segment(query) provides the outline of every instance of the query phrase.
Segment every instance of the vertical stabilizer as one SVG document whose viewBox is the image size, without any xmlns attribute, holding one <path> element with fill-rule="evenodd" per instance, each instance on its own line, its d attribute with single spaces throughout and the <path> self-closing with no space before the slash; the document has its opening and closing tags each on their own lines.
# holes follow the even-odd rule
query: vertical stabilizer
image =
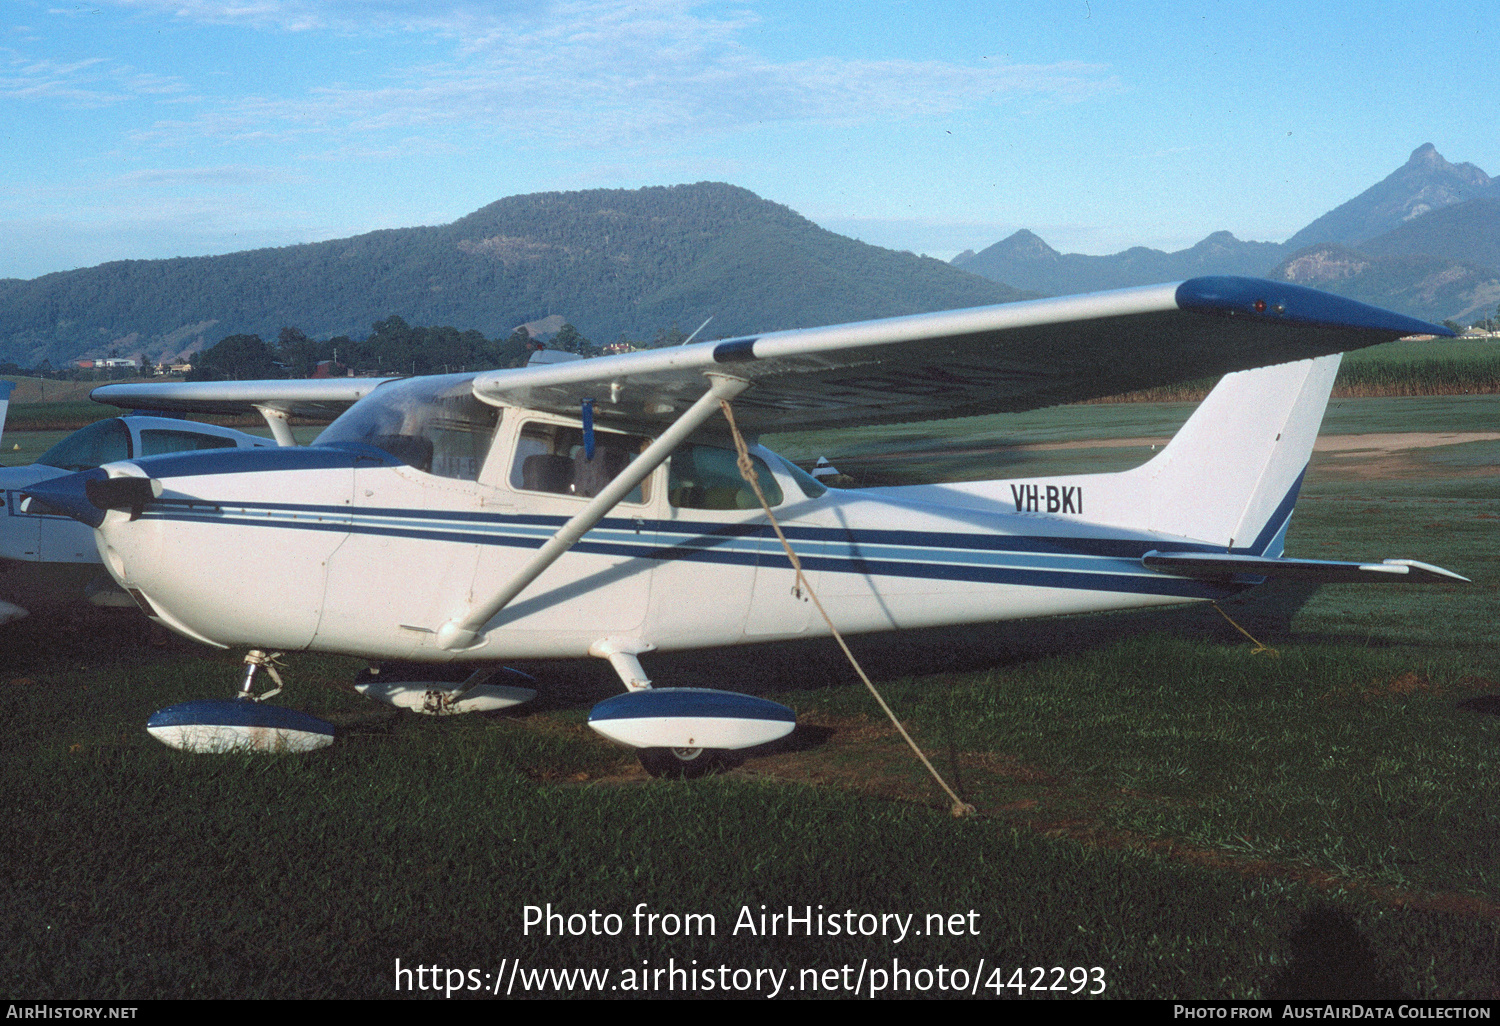
<svg viewBox="0 0 1500 1026">
<path fill-rule="evenodd" d="M 1130 475 L 1143 478 L 1150 502 L 1148 529 L 1223 545 L 1228 549 L 1279 557 L 1287 523 L 1324 414 L 1341 356 L 1331 356 L 1226 375 L 1162 452 Z"/>
<path fill-rule="evenodd" d="M 12 382 L 0 380 L 0 439 L 3 439 L 5 421 L 8 410 L 9 398 L 15 386 Z"/>
</svg>

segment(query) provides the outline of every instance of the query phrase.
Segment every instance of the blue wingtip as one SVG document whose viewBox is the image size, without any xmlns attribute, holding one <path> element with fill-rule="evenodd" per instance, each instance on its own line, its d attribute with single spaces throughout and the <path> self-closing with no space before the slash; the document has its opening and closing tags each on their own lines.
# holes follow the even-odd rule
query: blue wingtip
<svg viewBox="0 0 1500 1026">
<path fill-rule="evenodd" d="M 1262 279 L 1226 276 L 1206 276 L 1183 281 L 1175 293 L 1179 308 L 1202 313 L 1318 326 L 1347 328 L 1389 334 L 1392 339 L 1412 335 L 1455 336 L 1450 329 L 1333 294 L 1302 286 Z"/>
</svg>

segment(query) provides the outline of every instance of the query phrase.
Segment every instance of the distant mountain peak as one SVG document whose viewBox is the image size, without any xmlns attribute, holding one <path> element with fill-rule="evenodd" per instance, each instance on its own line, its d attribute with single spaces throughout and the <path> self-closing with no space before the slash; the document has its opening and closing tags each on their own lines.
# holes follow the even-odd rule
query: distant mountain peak
<svg viewBox="0 0 1500 1026">
<path fill-rule="evenodd" d="M 1059 258 L 1060 254 L 1039 237 L 1028 229 L 1020 229 L 991 248 L 997 254 L 1003 254 L 1013 259 L 1054 260 Z"/>
<path fill-rule="evenodd" d="M 1241 249 L 1246 245 L 1229 231 L 1221 230 L 1212 233 L 1190 248 L 1189 252 L 1199 255 Z"/>
<path fill-rule="evenodd" d="M 1406 163 L 1405 167 L 1424 166 L 1432 166 L 1437 167 L 1450 166 L 1446 160 L 1440 155 L 1433 143 L 1428 142 L 1414 150 Z"/>
<path fill-rule="evenodd" d="M 1442 157 L 1430 141 L 1414 150 L 1406 163 L 1360 195 L 1318 218 L 1289 239 L 1286 245 L 1294 251 L 1326 241 L 1352 247 L 1381 235 L 1428 212 L 1489 194 L 1493 187 L 1491 177 L 1471 163 L 1454 165 Z"/>
<path fill-rule="evenodd" d="M 713 332 L 731 336 L 1012 301 L 1029 294 L 908 254 L 893 252 L 825 231 L 791 209 L 724 182 L 642 188 L 542 193 L 504 198 L 446 225 L 381 230 L 354 237 L 289 247 L 176 260 L 123 261 L 0 286 L 0 358 L 31 366 L 46 358 L 56 364 L 109 338 L 122 352 L 177 353 L 231 334 L 274 336 L 291 323 L 311 336 L 364 335 L 370 325 L 397 315 L 411 325 L 445 325 L 506 339 L 520 322 L 536 334 L 555 333 L 563 317 L 592 339 L 647 338 L 677 321 L 687 327 L 713 312 Z"/>
</svg>

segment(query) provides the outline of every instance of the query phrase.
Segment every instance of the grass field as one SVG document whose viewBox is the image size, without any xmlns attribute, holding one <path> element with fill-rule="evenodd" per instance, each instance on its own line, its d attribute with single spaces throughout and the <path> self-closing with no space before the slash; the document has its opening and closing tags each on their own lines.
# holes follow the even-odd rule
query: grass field
<svg viewBox="0 0 1500 1026">
<path fill-rule="evenodd" d="M 639 977 L 641 970 L 714 969 L 711 981 L 769 996 L 781 970 L 780 996 L 836 996 L 886 980 L 910 996 L 951 994 L 960 968 L 979 997 L 1048 997 L 1031 984 L 1105 985 L 1103 997 L 1500 997 L 1500 534 L 1500 442 L 1472 441 L 1419 449 L 1361 449 L 1316 453 L 1287 544 L 1291 556 L 1414 556 L 1472 576 L 1468 587 L 1262 589 L 1224 608 L 1277 655 L 1262 654 L 1209 607 L 862 637 L 855 648 L 895 708 L 980 815 L 956 821 L 827 641 L 649 657 L 658 686 L 697 684 L 763 693 L 795 707 L 801 726 L 791 739 L 717 778 L 659 783 L 584 726 L 588 705 L 619 688 L 602 662 L 525 664 L 549 690 L 518 713 L 437 721 L 383 710 L 347 690 L 358 663 L 330 657 L 291 656 L 289 703 L 335 719 L 344 734 L 334 747 L 303 758 L 187 757 L 159 745 L 141 729 L 151 710 L 189 698 L 227 696 L 240 676 L 236 653 L 217 654 L 156 631 L 139 618 L 88 611 L 22 621 L 0 633 L 0 771 L 7 783 L 0 867 L 0 992 L 9 997 L 376 997 L 395 993 L 396 967 L 439 966 L 458 998 L 535 983 L 532 993 L 584 995 L 584 981 L 531 978 L 539 970 L 606 969 L 605 997 L 688 979 Z M 1068 407 L 1018 420 L 769 439 L 798 459 L 824 454 L 883 481 L 999 476 L 1024 460 L 1028 476 L 1139 461 L 1150 447 L 1022 449 L 1072 440 L 1166 437 L 1189 407 Z M 1500 431 L 1500 396 L 1337 402 L 1325 434 Z M 912 914 L 920 936 L 759 936 L 734 925 L 771 911 Z M 548 936 L 522 929 L 526 906 L 620 915 L 619 935 Z M 714 915 L 714 936 L 638 935 L 631 913 L 644 901 L 647 912 Z M 933 935 L 926 917 L 959 913 L 960 931 Z"/>
</svg>

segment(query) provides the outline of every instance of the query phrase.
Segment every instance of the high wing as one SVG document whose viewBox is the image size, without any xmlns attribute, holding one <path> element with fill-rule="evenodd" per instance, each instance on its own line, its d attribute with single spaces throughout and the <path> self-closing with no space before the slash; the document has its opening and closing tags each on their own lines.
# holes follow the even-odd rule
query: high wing
<svg viewBox="0 0 1500 1026">
<path fill-rule="evenodd" d="M 704 373 L 717 372 L 748 380 L 752 386 L 734 401 L 739 423 L 756 432 L 913 421 L 1033 409 L 1364 347 L 1414 334 L 1452 335 L 1447 329 L 1313 289 L 1260 279 L 1205 276 L 1179 283 L 766 334 L 596 359 L 483 373 L 474 380 L 475 395 L 498 404 L 576 414 L 584 400 L 593 400 L 596 416 L 647 425 L 671 422 L 705 391 Z"/>
<path fill-rule="evenodd" d="M 735 400 L 736 417 L 751 432 L 899 422 L 1027 410 L 1354 349 L 1414 334 L 1452 335 L 1444 328 L 1320 291 L 1259 278 L 1203 277 L 1177 283 L 764 334 L 587 360 L 575 360 L 479 373 L 472 382 L 475 395 L 489 402 L 574 415 L 590 399 L 599 418 L 648 427 L 669 424 L 704 394 L 707 373 L 728 374 L 752 385 Z M 107 385 L 93 391 L 94 400 L 126 407 L 193 413 L 334 416 L 390 378 Z"/>
<path fill-rule="evenodd" d="M 232 415 L 250 414 L 270 410 L 286 415 L 322 419 L 333 418 L 391 377 L 356 378 L 119 384 L 102 386 L 90 392 L 94 401 L 128 409 L 185 413 Z"/>
</svg>

